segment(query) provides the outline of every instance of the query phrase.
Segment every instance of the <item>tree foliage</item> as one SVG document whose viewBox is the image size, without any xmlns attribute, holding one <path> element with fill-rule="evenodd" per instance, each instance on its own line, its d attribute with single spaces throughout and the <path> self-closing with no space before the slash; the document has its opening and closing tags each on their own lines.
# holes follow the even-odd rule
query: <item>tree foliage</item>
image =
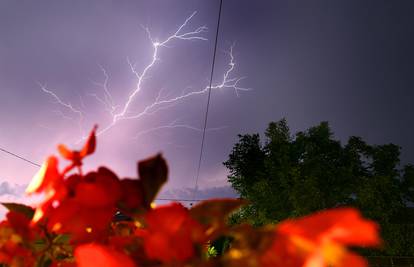
<svg viewBox="0 0 414 267">
<path fill-rule="evenodd" d="M 379 222 L 385 239 L 385 248 L 382 253 L 394 255 L 414 255 L 414 243 L 406 238 L 414 236 L 412 209 L 409 204 L 414 202 L 414 165 L 400 166 L 400 147 L 394 144 L 369 145 L 360 137 L 352 136 L 343 144 L 335 139 L 328 123 L 324 121 L 318 125 L 292 135 L 285 119 L 270 123 L 262 141 L 259 134 L 250 134 L 240 135 L 238 140 L 224 165 L 230 170 L 228 180 L 241 197 L 249 200 L 250 204 L 242 209 L 231 218 L 232 223 L 248 221 L 257 226 L 269 223 L 276 223 L 287 218 L 300 216 L 319 210 L 340 206 L 353 206 L 359 208 L 364 215 Z"/>
</svg>

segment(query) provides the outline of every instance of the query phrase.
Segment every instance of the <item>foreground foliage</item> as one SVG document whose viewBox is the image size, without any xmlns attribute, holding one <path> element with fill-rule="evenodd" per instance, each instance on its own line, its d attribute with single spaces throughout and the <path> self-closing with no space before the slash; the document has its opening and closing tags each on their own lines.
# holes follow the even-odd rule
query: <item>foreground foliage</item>
<svg viewBox="0 0 414 267">
<path fill-rule="evenodd" d="M 366 266 L 365 259 L 348 250 L 347 246 L 378 246 L 380 242 L 377 224 L 363 218 L 357 210 L 350 208 L 338 208 L 320 212 L 301 218 L 284 221 L 276 225 L 266 225 L 257 229 L 247 223 L 229 227 L 225 218 L 246 203 L 240 199 L 218 199 L 201 202 L 189 210 L 177 202 L 155 208 L 152 204 L 159 190 L 167 180 L 168 170 L 167 164 L 160 154 L 138 163 L 139 178 L 120 178 L 106 167 L 84 174 L 82 170 L 82 160 L 95 151 L 95 131 L 92 132 L 86 144 L 81 151 L 72 151 L 61 144 L 58 149 L 62 157 L 71 163 L 61 170 L 58 166 L 59 159 L 54 156 L 48 158 L 27 189 L 28 194 L 42 193 L 45 199 L 34 208 L 14 203 L 2 203 L 9 211 L 6 218 L 0 225 L 0 262 L 7 266 L 79 266 L 122 267 L 145 266 L 264 266 L 307 267 L 340 266 Z M 231 245 L 222 253 L 215 252 L 209 244 L 223 237 L 232 238 Z M 127 216 L 125 220 L 118 221 L 113 217 L 117 211 Z"/>
</svg>

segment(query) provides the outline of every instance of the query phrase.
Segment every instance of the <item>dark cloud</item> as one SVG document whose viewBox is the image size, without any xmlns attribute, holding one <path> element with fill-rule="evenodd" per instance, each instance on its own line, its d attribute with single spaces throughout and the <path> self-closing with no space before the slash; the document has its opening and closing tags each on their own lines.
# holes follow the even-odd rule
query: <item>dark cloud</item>
<svg viewBox="0 0 414 267">
<path fill-rule="evenodd" d="M 194 195 L 194 188 L 187 187 L 183 188 L 179 188 L 167 190 L 160 194 L 159 198 L 177 199 L 188 200 L 192 200 L 195 195 L 195 199 L 201 200 L 215 198 L 237 198 L 238 195 L 231 186 L 222 186 L 220 187 L 215 187 L 198 189 Z"/>
<path fill-rule="evenodd" d="M 17 185 L 19 184 L 11 185 L 8 181 L 4 181 L 0 183 L 0 197 L 9 195 L 19 197 L 23 195 L 26 187 L 28 186 L 24 185 Z"/>
</svg>

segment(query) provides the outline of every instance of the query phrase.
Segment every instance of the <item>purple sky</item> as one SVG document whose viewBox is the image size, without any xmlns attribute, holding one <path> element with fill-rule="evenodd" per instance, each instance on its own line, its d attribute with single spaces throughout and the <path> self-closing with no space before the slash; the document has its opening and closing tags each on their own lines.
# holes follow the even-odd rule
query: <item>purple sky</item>
<svg viewBox="0 0 414 267">
<path fill-rule="evenodd" d="M 239 133 L 263 132 L 268 122 L 286 117 L 293 131 L 302 130 L 323 120 L 329 120 L 337 137 L 344 141 L 349 135 L 359 135 L 371 143 L 393 142 L 402 146 L 403 160 L 414 162 L 413 92 L 414 30 L 413 5 L 411 1 L 363 1 L 278 1 L 224 0 L 214 84 L 220 83 L 229 63 L 228 51 L 234 42 L 235 67 L 230 78 L 247 77 L 238 84 L 253 91 L 240 91 L 238 97 L 232 88 L 215 89 L 212 94 L 204 154 L 199 182 L 201 189 L 226 186 L 226 171 L 221 163 L 226 159 Z M 102 83 L 105 79 L 101 66 L 108 72 L 108 90 L 118 113 L 136 87 L 137 79 L 131 71 L 127 58 L 134 63 L 137 72 L 141 72 L 151 61 L 154 48 L 143 27 L 148 27 L 154 40 L 161 41 L 171 35 L 193 12 L 198 11 L 182 32 L 206 26 L 209 30 L 198 35 L 209 40 L 174 40 L 158 52 L 159 59 L 146 75 L 141 87 L 128 109 L 129 116 L 138 113 L 155 100 L 161 89 L 160 99 L 170 99 L 192 91 L 202 90 L 208 84 L 217 14 L 218 1 L 184 0 L 119 1 L 109 0 L 22 1 L 0 0 L 0 146 L 37 162 L 41 162 L 62 142 L 72 146 L 97 122 L 102 130 L 111 123 L 111 116 L 91 94 L 96 94 L 104 100 L 104 89 L 94 83 Z M 138 119 L 120 121 L 112 128 L 99 136 L 97 153 L 87 161 L 86 169 L 106 164 L 122 176 L 136 176 L 136 161 L 161 151 L 170 163 L 169 196 L 177 195 L 177 189 L 194 187 L 202 133 L 189 127 L 202 128 L 207 94 L 200 94 L 175 102 L 174 106 L 159 105 L 162 109 Z M 0 200 L 21 198 L 21 186 L 29 182 L 37 168 L 0 152 L 0 183 Z M 78 115 L 58 104 L 52 96 L 42 91 L 39 82 L 83 114 L 83 133 L 79 130 Z M 161 126 L 169 127 L 145 133 L 148 129 Z M 215 190 L 224 194 L 229 194 L 228 190 Z M 170 125 L 180 126 L 171 130 Z"/>
</svg>

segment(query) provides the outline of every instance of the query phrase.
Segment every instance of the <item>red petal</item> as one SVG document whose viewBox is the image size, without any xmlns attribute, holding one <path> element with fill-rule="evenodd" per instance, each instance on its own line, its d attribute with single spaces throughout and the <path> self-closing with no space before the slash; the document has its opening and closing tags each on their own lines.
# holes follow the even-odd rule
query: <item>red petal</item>
<svg viewBox="0 0 414 267">
<path fill-rule="evenodd" d="M 156 259 L 166 262 L 173 260 L 184 261 L 190 259 L 194 254 L 194 244 L 203 241 L 200 233 L 202 230 L 202 226 L 192 218 L 190 216 L 188 210 L 178 203 L 172 203 L 168 205 L 158 207 L 148 212 L 145 218 L 148 225 L 147 232 L 141 233 L 144 239 L 144 244 L 146 253 L 149 258 Z"/>
<path fill-rule="evenodd" d="M 48 188 L 53 189 L 57 183 L 58 183 L 62 180 L 60 175 L 58 171 L 58 161 L 56 157 L 50 156 L 42 166 L 36 175 L 33 177 L 31 182 L 27 188 L 25 193 L 34 193 L 34 192 L 38 193 L 43 191 Z"/>
<path fill-rule="evenodd" d="M 171 203 L 171 204 L 160 206 L 151 211 L 147 213 L 146 220 L 150 228 L 151 228 L 157 231 L 169 233 L 173 233 L 179 230 L 182 226 L 184 222 L 187 218 L 190 218 L 188 214 L 188 210 L 178 203 Z"/>
<path fill-rule="evenodd" d="M 78 246 L 75 251 L 75 257 L 79 267 L 90 267 L 94 266 L 105 267 L 132 267 L 136 266 L 134 262 L 126 255 L 122 253 L 104 246 L 99 245 L 95 244 L 90 244 L 86 245 Z"/>
<path fill-rule="evenodd" d="M 95 153 L 94 152 L 96 148 L 96 133 L 97 127 L 96 124 L 90 134 L 88 139 L 84 146 L 80 152 L 80 157 L 82 158 L 93 153 Z"/>
<path fill-rule="evenodd" d="M 67 200 L 63 202 L 56 208 L 49 213 L 47 230 L 58 233 L 67 233 L 71 234 L 71 241 L 74 243 L 79 243 L 90 242 L 101 238 L 106 234 L 115 212 L 115 207 L 93 208 L 87 208 L 72 200 Z"/>
<path fill-rule="evenodd" d="M 104 188 L 98 184 L 94 183 L 93 183 L 82 182 L 77 185 L 75 193 L 75 198 L 79 205 L 84 205 L 88 207 L 98 207 L 105 206 L 112 203 L 108 203 L 108 191 Z"/>
<path fill-rule="evenodd" d="M 338 208 L 336 209 L 326 210 L 306 217 L 294 220 L 287 220 L 278 225 L 277 230 L 280 234 L 294 235 L 298 235 L 313 241 L 314 242 L 319 242 L 326 239 L 346 245 L 375 246 L 380 244 L 380 239 L 378 233 L 378 227 L 375 222 L 362 218 L 358 210 L 351 208 Z"/>
<path fill-rule="evenodd" d="M 61 144 L 59 145 L 58 146 L 58 150 L 61 156 L 64 158 L 68 160 L 74 160 L 75 156 L 73 151 L 69 150 L 65 145 Z"/>
<path fill-rule="evenodd" d="M 30 228 L 29 227 L 30 223 L 30 219 L 25 215 L 21 213 L 17 212 L 9 211 L 6 215 L 8 221 L 15 231 L 25 238 L 29 239 L 32 238 L 33 234 Z"/>
<path fill-rule="evenodd" d="M 95 207 L 114 206 L 118 202 L 121 197 L 121 187 L 120 182 L 116 176 L 111 171 L 107 169 L 102 167 L 96 172 L 92 172 L 87 174 L 82 181 L 77 184 L 75 190 L 75 199 L 82 205 L 86 207 Z"/>
<path fill-rule="evenodd" d="M 362 257 L 353 253 L 347 253 L 338 265 L 338 267 L 346 267 L 350 266 L 355 267 L 364 267 L 368 266 L 368 264 L 366 260 Z"/>
<path fill-rule="evenodd" d="M 154 233 L 150 235 L 145 239 L 144 247 L 146 254 L 150 259 L 155 259 L 160 260 L 166 262 L 173 260 L 174 258 L 173 250 L 167 236 L 166 236 L 161 233 Z"/>
<path fill-rule="evenodd" d="M 266 267 L 299 267 L 304 265 L 306 255 L 290 242 L 289 239 L 283 236 L 277 236 L 272 245 L 260 258 L 261 266 Z"/>
</svg>

